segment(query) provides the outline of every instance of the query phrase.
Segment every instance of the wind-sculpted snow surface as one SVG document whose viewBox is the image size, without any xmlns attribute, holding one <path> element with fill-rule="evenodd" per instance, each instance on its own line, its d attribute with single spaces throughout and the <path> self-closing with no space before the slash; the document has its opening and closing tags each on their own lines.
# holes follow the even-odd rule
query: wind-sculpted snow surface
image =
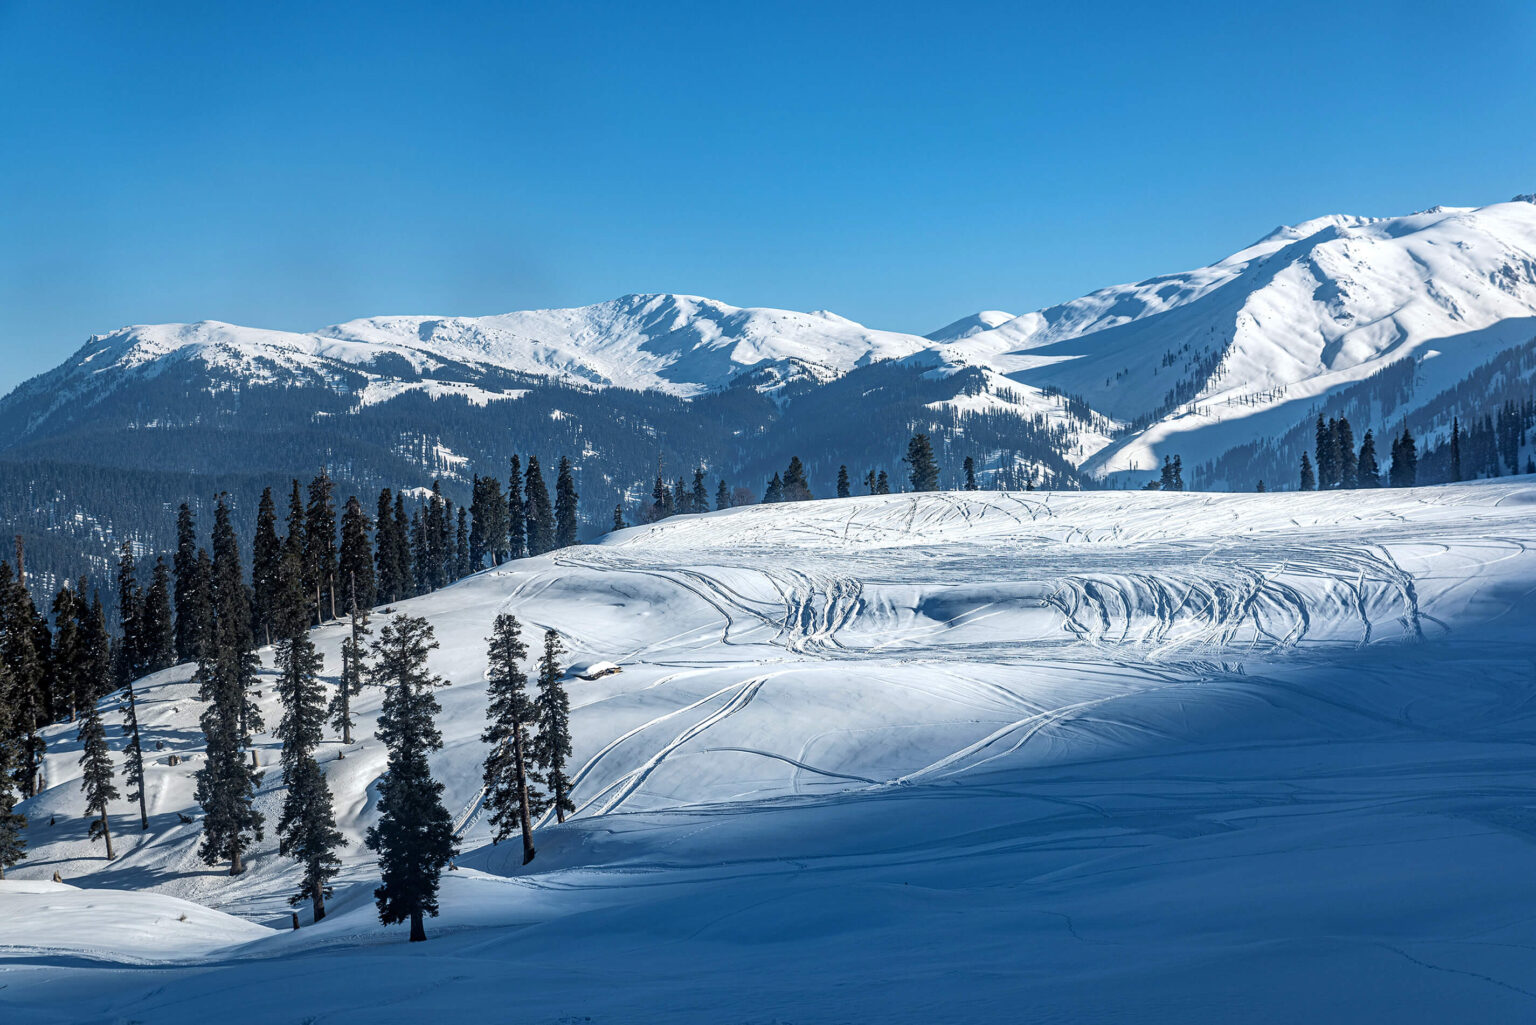
<svg viewBox="0 0 1536 1025">
<path fill-rule="evenodd" d="M 237 993 L 244 1022 L 370 1022 L 462 1016 L 535 1021 L 1526 1021 L 1536 1014 L 1536 791 L 1536 485 L 1519 480 L 1416 490 L 1287 495 L 981 493 L 878 496 L 680 517 L 490 571 L 398 608 L 434 623 L 446 746 L 432 761 L 464 840 L 425 948 L 377 925 L 370 899 L 377 875 L 359 839 L 372 819 L 385 752 L 370 734 L 381 696 L 362 696 L 362 742 L 322 754 L 349 849 L 326 922 L 283 931 L 297 871 L 267 841 L 238 880 L 197 864 L 192 777 L 202 755 L 189 667 L 143 681 L 139 708 L 149 733 L 151 830 L 120 816 L 121 856 L 108 865 L 82 836 L 75 745 L 64 728 L 50 736 L 49 791 L 29 803 L 31 856 L 11 878 L 63 877 L 124 922 L 141 900 L 192 900 L 267 931 L 254 938 L 210 920 L 191 928 L 158 911 L 143 955 L 83 937 L 42 898 L 2 889 L 0 1005 L 14 1021 L 177 1020 Z M 571 682 L 575 816 L 537 826 L 538 858 L 524 868 L 519 844 L 492 845 L 479 808 L 486 635 L 499 611 L 564 634 L 574 660 L 612 660 L 621 673 Z M 271 822 L 283 796 L 274 768 L 259 798 Z M 185 967 L 120 969 L 171 951 Z M 317 633 L 334 673 L 341 629 Z M 261 762 L 276 765 L 276 741 L 262 738 Z"/>
</svg>

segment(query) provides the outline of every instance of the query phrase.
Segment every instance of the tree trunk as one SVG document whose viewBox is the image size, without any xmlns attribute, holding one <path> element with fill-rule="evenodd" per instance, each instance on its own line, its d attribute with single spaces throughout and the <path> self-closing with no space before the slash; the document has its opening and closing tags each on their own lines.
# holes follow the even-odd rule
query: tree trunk
<svg viewBox="0 0 1536 1025">
<path fill-rule="evenodd" d="M 313 886 L 312 895 L 313 920 L 317 923 L 324 919 L 326 912 L 323 888 L 322 884 L 317 881 Z"/>
<path fill-rule="evenodd" d="M 232 854 L 232 859 L 230 873 L 231 876 L 237 876 L 243 873 L 244 869 L 240 851 L 236 849 Z"/>
<path fill-rule="evenodd" d="M 520 802 L 520 822 L 523 846 L 523 865 L 532 861 L 536 853 L 531 837 L 530 806 L 522 740 L 522 723 L 514 723 L 514 752 L 516 771 L 516 780 Z"/>
<path fill-rule="evenodd" d="M 332 577 L 329 594 L 330 602 L 330 611 L 331 619 L 334 620 L 338 618 L 336 606 L 336 589 L 334 579 Z"/>
<path fill-rule="evenodd" d="M 102 807 L 100 817 L 100 822 L 106 848 L 106 855 L 108 860 L 114 860 L 115 856 L 113 851 L 112 842 L 108 817 L 105 807 Z"/>
<path fill-rule="evenodd" d="M 143 781 L 144 778 L 142 768 L 142 756 L 140 756 L 140 766 L 139 773 L 141 781 L 139 785 L 139 803 L 141 814 L 141 830 L 147 831 L 149 824 L 147 814 L 147 808 L 145 792 L 148 789 Z"/>
<path fill-rule="evenodd" d="M 419 910 L 413 910 L 411 914 L 411 928 L 409 942 L 418 942 L 427 940 L 424 928 L 424 924 L 423 913 Z"/>
</svg>

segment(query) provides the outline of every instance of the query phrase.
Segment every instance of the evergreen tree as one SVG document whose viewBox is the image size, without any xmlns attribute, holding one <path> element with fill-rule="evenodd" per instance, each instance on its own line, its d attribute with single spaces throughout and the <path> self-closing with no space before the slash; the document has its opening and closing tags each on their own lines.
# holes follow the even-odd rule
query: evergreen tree
<svg viewBox="0 0 1536 1025">
<path fill-rule="evenodd" d="M 974 491 L 978 490 L 978 486 L 975 473 L 975 466 L 973 458 L 970 455 L 964 458 L 963 469 L 965 480 L 964 489 L 968 491 Z"/>
<path fill-rule="evenodd" d="M 716 510 L 723 510 L 731 507 L 732 503 L 730 490 L 727 482 L 723 479 L 719 479 L 717 486 L 715 498 L 715 506 Z"/>
<path fill-rule="evenodd" d="M 358 498 L 350 495 L 345 504 L 341 524 L 341 543 L 339 553 L 336 584 L 343 611 L 348 613 L 356 605 L 371 609 L 377 600 L 377 587 L 369 535 L 369 531 L 373 526 Z"/>
<path fill-rule="evenodd" d="M 23 760 L 12 699 L 14 683 L 4 662 L 0 659 L 0 880 L 4 879 L 5 870 L 25 859 L 27 816 L 15 810 L 20 798 L 17 785 L 16 774 L 23 764 Z"/>
<path fill-rule="evenodd" d="M 866 488 L 867 494 L 872 495 L 876 494 L 877 478 L 875 470 L 871 469 L 867 474 L 864 480 L 864 484 Z"/>
<path fill-rule="evenodd" d="M 377 530 L 375 534 L 375 561 L 376 601 L 382 605 L 401 600 L 404 596 L 404 569 L 398 564 L 399 546 L 395 536 L 397 526 L 393 516 L 393 496 L 390 489 L 384 487 L 380 494 L 377 505 Z"/>
<path fill-rule="evenodd" d="M 125 779 L 130 789 L 127 799 L 138 803 L 141 816 L 141 830 L 148 830 L 146 782 L 144 770 L 142 739 L 137 713 L 135 691 L 131 681 L 125 689 L 124 720 L 121 729 L 126 738 L 125 753 Z"/>
<path fill-rule="evenodd" d="M 120 625 L 120 640 L 116 650 L 116 682 L 119 687 L 144 674 L 144 646 L 142 632 L 142 590 L 136 578 L 137 570 L 131 541 L 124 540 L 120 549 L 118 568 L 118 609 Z"/>
<path fill-rule="evenodd" d="M 173 560 L 176 646 L 177 661 L 181 663 L 193 661 L 199 656 L 200 632 L 206 621 L 205 610 L 198 608 L 206 597 L 196 594 L 200 581 L 196 578 L 196 555 L 197 547 L 195 525 L 189 505 L 183 502 L 179 508 L 176 529 L 177 545 Z"/>
<path fill-rule="evenodd" d="M 213 563 L 206 548 L 199 547 L 194 555 L 192 576 L 193 588 L 185 614 L 194 661 L 199 661 L 212 646 L 214 634 L 214 611 L 212 601 Z"/>
<path fill-rule="evenodd" d="M 413 570 L 413 593 L 418 595 L 428 593 L 433 589 L 431 569 L 431 555 L 428 542 L 428 530 L 421 510 L 412 511 L 410 522 L 410 539 L 411 559 Z"/>
<path fill-rule="evenodd" d="M 259 505 L 252 547 L 252 591 L 253 625 L 255 634 L 265 645 L 273 642 L 273 612 L 279 591 L 283 544 L 277 533 L 277 520 L 274 501 L 270 487 L 263 490 Z"/>
<path fill-rule="evenodd" d="M 113 664 L 110 633 L 107 627 L 104 609 L 98 592 L 93 591 L 88 617 L 82 599 L 77 599 L 77 607 L 82 615 L 80 623 L 81 663 L 80 704 L 96 700 L 110 692 L 112 684 Z M 86 580 L 82 576 L 78 585 L 78 593 L 83 596 Z"/>
<path fill-rule="evenodd" d="M 663 478 L 658 473 L 653 488 L 650 520 L 654 522 L 665 518 L 674 512 L 672 492 L 667 486 Z"/>
<path fill-rule="evenodd" d="M 882 469 L 879 471 L 875 486 L 874 493 L 880 495 L 887 495 L 891 493 L 889 479 L 886 471 Z"/>
<path fill-rule="evenodd" d="M 140 610 L 140 635 L 142 670 L 145 674 L 161 671 L 176 664 L 175 633 L 170 604 L 170 571 L 162 557 L 157 557 L 152 573 L 151 586 L 144 594 Z"/>
<path fill-rule="evenodd" d="M 1300 478 L 1299 490 L 1306 491 L 1316 490 L 1316 480 L 1311 461 L 1308 455 L 1304 450 L 1301 457 Z"/>
<path fill-rule="evenodd" d="M 541 555 L 552 550 L 555 544 L 555 526 L 549 493 L 544 481 L 537 456 L 529 455 L 524 482 L 526 533 L 526 542 L 529 556 Z"/>
<path fill-rule="evenodd" d="M 534 760 L 540 766 L 542 781 L 549 790 L 548 804 L 555 810 L 558 822 L 564 823 L 566 812 L 575 810 L 570 797 L 571 781 L 566 774 L 566 766 L 572 750 L 569 729 L 569 698 L 561 681 L 564 671 L 559 658 L 565 653 L 557 631 L 550 629 L 545 632 L 544 650 L 539 660 L 538 694 L 535 700 L 537 731 L 533 744 Z"/>
<path fill-rule="evenodd" d="M 1461 440 L 1461 433 L 1459 427 L 1459 418 L 1453 418 L 1453 428 L 1450 445 L 1451 477 L 1451 482 L 1460 482 L 1463 478 L 1460 444 Z"/>
<path fill-rule="evenodd" d="M 527 554 L 526 512 L 522 489 L 522 471 L 519 457 L 515 454 L 510 457 L 509 472 L 506 495 L 507 509 L 508 554 L 510 559 L 521 559 Z"/>
<path fill-rule="evenodd" d="M 1335 425 L 1334 436 L 1336 448 L 1335 457 L 1338 475 L 1338 486 L 1345 489 L 1352 489 L 1358 487 L 1358 465 L 1352 428 L 1347 418 L 1341 416 Z"/>
<path fill-rule="evenodd" d="M 1337 450 L 1333 424 L 1325 422 L 1321 413 L 1316 418 L 1315 433 L 1315 447 L 1317 490 L 1323 490 L 1333 487 L 1337 482 L 1336 459 Z"/>
<path fill-rule="evenodd" d="M 920 492 L 938 491 L 939 485 L 939 471 L 928 435 L 919 432 L 909 440 L 907 455 L 904 460 L 910 468 L 909 478 L 913 491 Z"/>
<path fill-rule="evenodd" d="M 323 468 L 308 486 L 308 500 L 305 511 L 304 571 L 315 605 L 317 622 L 337 618 L 338 603 L 336 594 L 337 554 L 337 520 L 333 496 L 334 484 Z"/>
<path fill-rule="evenodd" d="M 783 501 L 783 484 L 780 476 L 776 471 L 766 488 L 761 504 L 775 504 Z"/>
<path fill-rule="evenodd" d="M 48 721 L 47 650 L 39 647 L 38 616 L 23 580 L 13 573 L 8 563 L 0 561 L 0 659 L 10 683 L 5 702 L 9 708 L 10 727 L 17 747 L 14 770 L 23 798 L 31 798 L 39 792 L 46 744 L 41 731 Z"/>
<path fill-rule="evenodd" d="M 340 734 L 342 744 L 349 747 L 353 741 L 352 730 L 354 724 L 350 700 L 360 694 L 366 673 L 364 638 L 371 633 L 368 627 L 369 611 L 358 600 L 348 600 L 349 622 L 348 636 L 341 645 L 342 668 L 337 690 L 329 709 L 333 725 Z"/>
<path fill-rule="evenodd" d="M 325 885 L 341 866 L 335 852 L 345 842 L 336 828 L 332 800 L 324 775 L 313 754 L 321 742 L 325 708 L 319 676 L 323 662 L 309 636 L 303 566 L 291 556 L 284 561 L 281 609 L 276 624 L 281 635 L 276 645 L 277 691 L 284 710 L 275 734 L 283 741 L 281 760 L 287 790 L 278 826 L 280 854 L 299 861 L 304 869 L 299 891 L 290 898 L 290 904 L 311 900 L 315 922 L 325 918 Z"/>
<path fill-rule="evenodd" d="M 419 592 L 416 588 L 417 573 L 413 563 L 414 552 L 410 518 L 406 514 L 403 495 L 397 491 L 394 500 L 393 526 L 391 536 L 395 547 L 394 556 L 398 574 L 397 578 L 401 592 L 397 600 L 410 597 Z"/>
<path fill-rule="evenodd" d="M 678 477 L 674 483 L 672 491 L 672 503 L 674 511 L 681 514 L 691 513 L 693 511 L 690 493 L 682 477 Z"/>
<path fill-rule="evenodd" d="M 389 750 L 387 773 L 379 785 L 379 823 L 367 831 L 366 847 L 378 853 L 383 884 L 374 891 L 381 921 L 386 925 L 409 920 L 411 942 L 425 940 L 424 916 L 438 914 L 437 891 L 442 868 L 457 850 L 450 819 L 441 801 L 443 786 L 431 777 L 428 753 L 442 748 L 442 739 L 434 719 L 440 707 L 431 689 L 444 681 L 427 671 L 427 654 L 437 647 L 429 623 L 419 618 L 400 616 L 384 626 L 372 649 L 371 681 L 387 688 L 377 734 Z"/>
<path fill-rule="evenodd" d="M 1159 482 L 1159 489 L 1166 492 L 1175 490 L 1173 465 L 1171 456 L 1165 456 L 1161 471 Z"/>
<path fill-rule="evenodd" d="M 471 526 L 469 543 L 471 568 L 477 572 L 488 562 L 498 566 L 504 560 L 506 540 L 506 506 L 499 480 L 493 477 L 479 477 L 474 477 L 470 510 Z"/>
<path fill-rule="evenodd" d="M 1172 490 L 1183 492 L 1185 485 L 1182 474 L 1182 460 L 1180 455 L 1175 454 L 1172 459 Z"/>
<path fill-rule="evenodd" d="M 313 595 L 317 586 L 316 581 L 308 574 L 305 553 L 311 547 L 306 536 L 306 508 L 299 481 L 293 478 L 291 485 L 289 506 L 286 523 L 286 531 L 284 553 L 293 552 L 306 567 L 304 580 L 306 596 Z M 309 612 L 318 623 L 320 612 L 318 607 L 310 607 Z"/>
<path fill-rule="evenodd" d="M 626 529 L 627 525 L 624 516 L 622 503 L 618 503 L 614 509 L 614 516 L 612 530 L 615 531 Z"/>
<path fill-rule="evenodd" d="M 79 764 L 83 767 L 82 790 L 86 799 L 86 817 L 93 820 L 88 833 L 92 841 L 99 838 L 104 840 L 108 861 L 114 858 L 107 807 L 109 802 L 120 797 L 115 785 L 113 767 L 98 704 L 92 701 L 83 711 L 78 737 L 82 752 Z"/>
<path fill-rule="evenodd" d="M 1375 452 L 1374 433 L 1368 429 L 1362 441 L 1356 465 L 1357 486 L 1363 488 L 1380 488 L 1380 471 Z"/>
<path fill-rule="evenodd" d="M 1266 493 L 1266 487 L 1264 482 L 1261 478 L 1257 483 L 1256 489 L 1255 489 L 1257 493 Z"/>
<path fill-rule="evenodd" d="M 782 479 L 782 501 L 793 502 L 812 500 L 813 496 L 809 486 L 805 468 L 798 456 L 792 456 Z"/>
<path fill-rule="evenodd" d="M 839 498 L 846 498 L 851 496 L 849 475 L 846 465 L 840 465 L 838 475 L 836 489 L 836 496 Z"/>
<path fill-rule="evenodd" d="M 1392 463 L 1389 472 L 1389 477 L 1393 487 L 1412 487 L 1416 485 L 1417 471 L 1417 444 L 1406 424 L 1403 433 L 1394 443 L 1392 453 Z"/>
<path fill-rule="evenodd" d="M 562 457 L 558 466 L 556 490 L 555 515 L 556 533 L 554 541 L 555 546 L 562 548 L 576 545 L 579 539 L 578 506 L 578 494 L 574 485 L 572 464 L 568 458 Z"/>
<path fill-rule="evenodd" d="M 252 695 L 258 664 L 253 652 L 249 590 L 245 584 L 237 537 L 232 524 L 225 495 L 220 495 L 215 505 L 215 522 L 211 537 L 213 546 L 211 596 L 215 622 L 214 643 L 223 678 L 232 687 L 239 687 L 225 696 L 237 702 L 240 744 L 248 744 L 250 736 L 263 728 L 262 717 Z"/>
<path fill-rule="evenodd" d="M 532 861 L 536 853 L 531 839 L 532 816 L 541 810 L 542 796 L 532 787 L 529 763 L 531 741 L 530 733 L 536 718 L 535 707 L 527 692 L 527 677 L 520 664 L 528 652 L 519 635 L 519 623 L 515 617 L 505 613 L 497 615 L 489 642 L 487 677 L 489 702 L 488 725 L 481 738 L 490 748 L 484 767 L 485 803 L 493 830 L 493 845 L 519 831 L 523 844 L 523 865 Z"/>
<path fill-rule="evenodd" d="M 705 471 L 701 465 L 695 471 L 691 495 L 692 512 L 701 513 L 709 511 L 709 497 L 705 482 Z"/>
<path fill-rule="evenodd" d="M 457 520 L 455 538 L 454 565 L 454 579 L 461 579 L 469 575 L 473 570 L 470 553 L 468 516 L 467 510 L 461 505 L 457 511 Z"/>
<path fill-rule="evenodd" d="M 67 583 L 56 593 L 52 607 L 55 630 L 51 655 L 51 674 L 56 702 L 67 720 L 73 723 L 85 704 L 83 681 L 81 677 L 82 639 L 80 635 L 81 610 L 75 593 Z M 6 695 L 0 692 L 0 702 L 5 701 Z"/>
</svg>

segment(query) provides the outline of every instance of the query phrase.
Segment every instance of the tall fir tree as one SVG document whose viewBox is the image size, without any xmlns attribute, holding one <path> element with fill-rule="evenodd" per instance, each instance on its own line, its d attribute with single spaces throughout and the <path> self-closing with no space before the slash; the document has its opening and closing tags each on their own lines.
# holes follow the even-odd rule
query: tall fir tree
<svg viewBox="0 0 1536 1025">
<path fill-rule="evenodd" d="M 556 537 L 552 505 L 537 456 L 529 455 L 524 481 L 525 528 L 527 549 L 530 556 L 541 555 L 554 549 Z"/>
<path fill-rule="evenodd" d="M 622 503 L 615 504 L 612 531 L 625 530 L 628 525 L 625 520 Z"/>
<path fill-rule="evenodd" d="M 401 584 L 402 575 L 397 558 L 398 549 L 394 539 L 393 496 L 390 488 L 383 488 L 380 493 L 377 505 L 377 528 L 375 534 L 375 572 L 377 603 L 386 604 L 402 599 L 403 595 Z"/>
<path fill-rule="evenodd" d="M 218 661 L 233 686 L 238 686 L 238 725 L 241 744 L 248 744 L 250 736 L 263 728 L 262 716 L 252 694 L 259 664 L 253 652 L 254 638 L 251 629 L 250 596 L 243 572 L 238 539 L 233 526 L 226 495 L 219 495 L 215 507 L 215 521 L 211 538 L 213 546 L 211 598 L 215 622 L 214 645 L 218 652 Z"/>
<path fill-rule="evenodd" d="M 108 811 L 108 804 L 120 796 L 115 784 L 113 764 L 98 703 L 92 702 L 84 709 L 78 734 L 82 752 L 79 763 L 82 767 L 82 790 L 86 799 L 86 817 L 91 820 L 89 836 L 92 841 L 104 839 L 107 860 L 114 859 Z"/>
<path fill-rule="evenodd" d="M 47 650 L 40 642 L 37 613 L 22 577 L 13 573 L 9 564 L 0 560 L 0 657 L 10 681 L 6 702 L 9 707 L 11 729 L 18 747 L 14 772 L 24 798 L 34 798 L 41 788 L 46 743 L 42 731 L 50 718 L 49 709 Z"/>
<path fill-rule="evenodd" d="M 440 708 L 432 690 L 444 681 L 428 672 L 428 653 L 437 647 L 431 626 L 423 619 L 398 615 L 382 629 L 372 648 L 371 682 L 385 687 L 386 693 L 376 735 L 389 748 L 387 771 L 379 786 L 379 822 L 366 833 L 366 846 L 377 853 L 383 883 L 373 891 L 381 921 L 385 925 L 409 921 L 411 942 L 426 940 L 424 917 L 438 915 L 437 892 L 442 869 L 457 851 L 449 815 L 442 803 L 443 785 L 432 778 L 428 755 L 443 746 L 435 718 Z"/>
<path fill-rule="evenodd" d="M 347 614 L 356 603 L 365 608 L 372 608 L 377 599 L 377 587 L 369 533 L 373 525 L 357 496 L 350 496 L 345 503 L 341 524 L 341 542 L 339 552 L 336 586 L 342 611 Z"/>
<path fill-rule="evenodd" d="M 455 538 L 455 579 L 462 579 L 474 571 L 470 552 L 468 515 L 465 507 L 460 506 L 457 511 L 457 522 Z"/>
<path fill-rule="evenodd" d="M 81 677 L 83 640 L 80 634 L 81 611 L 75 591 L 67 583 L 56 593 L 52 606 L 55 629 L 50 660 L 50 670 L 57 707 L 67 721 L 73 722 L 84 707 L 84 683 Z M 0 701 L 4 701 L 5 695 L 0 693 Z"/>
<path fill-rule="evenodd" d="M 4 661 L 0 659 L 0 881 L 5 878 L 5 870 L 25 860 L 27 817 L 16 809 L 21 797 L 15 776 L 23 763 L 19 733 L 16 728 L 12 699 L 14 682 Z"/>
<path fill-rule="evenodd" d="M 434 480 L 431 493 L 422 514 L 423 524 L 423 557 L 426 563 L 423 576 L 424 590 L 433 591 L 445 586 L 449 581 L 447 570 L 450 550 L 447 506 L 442 493 L 440 480 Z"/>
<path fill-rule="evenodd" d="M 839 498 L 845 498 L 850 497 L 851 493 L 850 483 L 847 466 L 842 464 L 839 468 L 836 487 L 836 496 Z"/>
<path fill-rule="evenodd" d="M 280 855 L 297 860 L 304 869 L 300 885 L 289 904 L 310 900 L 315 922 L 325 918 L 325 886 L 341 866 L 336 851 L 345 843 L 335 824 L 332 796 L 314 754 L 322 739 L 325 710 L 323 691 L 319 676 L 324 663 L 309 636 L 303 566 L 290 555 L 284 562 L 281 608 L 276 621 L 280 636 L 276 646 L 277 690 L 284 711 L 275 734 L 283 741 L 281 760 L 287 790 L 277 829 Z"/>
<path fill-rule="evenodd" d="M 418 595 L 428 593 L 433 589 L 431 566 L 432 559 L 429 546 L 427 522 L 422 510 L 418 509 L 412 512 L 410 522 L 410 545 L 413 587 L 413 594 Z"/>
<path fill-rule="evenodd" d="M 1380 487 L 1380 470 L 1375 450 L 1374 433 L 1368 428 L 1362 440 L 1356 464 L 1357 487 L 1368 489 Z"/>
<path fill-rule="evenodd" d="M 964 484 L 964 489 L 968 491 L 974 491 L 978 490 L 978 485 L 975 473 L 975 468 L 974 459 L 970 456 L 966 456 L 963 462 Z"/>
<path fill-rule="evenodd" d="M 196 560 L 197 544 L 195 522 L 189 504 L 183 503 L 179 506 L 176 530 L 177 544 L 173 559 L 174 593 L 176 623 L 175 627 L 177 662 L 182 663 L 193 661 L 198 657 L 205 610 L 199 607 L 206 597 L 196 593 L 201 583 L 196 576 Z"/>
<path fill-rule="evenodd" d="M 395 560 L 398 568 L 399 580 L 402 591 L 400 598 L 410 597 L 419 592 L 415 590 L 416 573 L 413 563 L 413 540 L 411 532 L 411 522 L 405 511 L 403 495 L 397 491 L 395 496 L 394 513 L 394 524 L 391 534 L 395 549 Z"/>
<path fill-rule="evenodd" d="M 701 513 L 710 510 L 710 501 L 705 479 L 705 472 L 702 465 L 696 468 L 692 487 L 691 500 L 693 511 Z"/>
<path fill-rule="evenodd" d="M 256 526 L 252 544 L 252 600 L 254 633 L 264 645 L 274 641 L 273 618 L 280 582 L 283 542 L 278 536 L 275 504 L 270 487 L 264 489 L 259 503 Z"/>
<path fill-rule="evenodd" d="M 806 501 L 813 499 L 804 465 L 798 456 L 792 456 L 781 481 L 783 500 L 791 502 Z"/>
<path fill-rule="evenodd" d="M 555 546 L 562 548 L 577 545 L 579 537 L 578 502 L 579 497 L 574 484 L 573 467 L 569 459 L 562 456 L 558 468 L 556 487 L 555 518 L 556 527 Z M 696 496 L 703 495 L 702 469 L 696 479 L 695 488 Z M 707 495 L 704 499 L 707 509 Z"/>
<path fill-rule="evenodd" d="M 929 438 L 925 433 L 918 433 L 910 439 L 906 456 L 904 460 L 909 467 L 909 481 L 914 491 L 919 492 L 937 491 L 939 487 L 939 470 Z"/>
<path fill-rule="evenodd" d="M 135 687 L 131 681 L 125 689 L 124 718 L 121 728 L 126 740 L 124 751 L 124 770 L 125 780 L 130 789 L 126 799 L 138 803 L 141 819 L 141 830 L 148 830 L 146 779 L 144 768 L 142 737 L 137 711 Z"/>
<path fill-rule="evenodd" d="M 153 673 L 166 669 L 176 664 L 175 633 L 170 598 L 170 571 L 162 557 L 157 557 L 151 576 L 151 585 L 144 594 L 140 609 L 140 642 L 143 673 Z"/>
<path fill-rule="evenodd" d="M 727 483 L 724 479 L 719 479 L 715 496 L 715 510 L 721 510 L 730 508 L 732 504 L 731 492 Z"/>
<path fill-rule="evenodd" d="M 484 766 L 485 807 L 489 810 L 494 845 L 518 832 L 522 838 L 524 864 L 531 862 L 536 854 L 531 835 L 532 817 L 542 809 L 542 795 L 534 788 L 530 766 L 532 737 L 536 711 L 527 689 L 527 676 L 521 665 L 528 652 L 520 637 L 520 625 L 515 617 L 505 613 L 497 615 L 489 643 L 487 675 L 488 725 L 481 738 L 490 748 Z"/>
<path fill-rule="evenodd" d="M 1453 417 L 1453 427 L 1450 444 L 1451 482 L 1458 482 L 1463 479 L 1461 452 L 1461 432 L 1459 426 L 1459 417 Z"/>
<path fill-rule="evenodd" d="M 522 471 L 519 457 L 515 454 L 510 457 L 510 467 L 506 493 L 507 515 L 507 550 L 510 559 L 521 559 L 527 554 L 526 513 L 522 489 Z"/>
<path fill-rule="evenodd" d="M 144 646 L 142 626 L 143 591 L 137 579 L 137 568 L 131 541 L 125 540 L 120 547 L 117 576 L 118 584 L 118 611 L 120 626 L 119 642 L 116 648 L 116 682 L 119 687 L 144 674 Z"/>
<path fill-rule="evenodd" d="M 350 746 L 353 742 L 353 725 L 352 699 L 360 694 L 366 674 L 366 658 L 365 639 L 371 632 L 368 626 L 369 614 L 367 608 L 357 601 L 349 601 L 348 634 L 341 646 L 342 669 L 337 688 L 329 709 L 332 724 L 339 734 L 343 745 Z"/>
<path fill-rule="evenodd" d="M 874 493 L 880 495 L 887 495 L 891 493 L 889 478 L 886 471 L 883 469 L 879 471 L 876 481 Z"/>
<path fill-rule="evenodd" d="M 784 491 L 782 479 L 779 473 L 775 472 L 765 489 L 762 504 L 776 504 L 784 501 Z"/>
<path fill-rule="evenodd" d="M 334 497 L 334 483 L 323 468 L 308 486 L 305 521 L 304 569 L 314 600 L 318 623 L 338 617 L 337 578 L 337 521 Z"/>
<path fill-rule="evenodd" d="M 534 759 L 541 769 L 541 779 L 548 791 L 548 805 L 555 811 L 558 822 L 565 822 L 565 813 L 575 809 L 569 794 L 573 785 L 565 770 L 572 750 L 569 728 L 569 698 L 562 682 L 564 671 L 561 661 L 564 649 L 557 632 L 550 629 L 545 631 L 543 652 L 539 660 L 538 694 L 535 699 L 537 732 L 533 743 Z"/>
<path fill-rule="evenodd" d="M 1299 490 L 1304 491 L 1311 491 L 1316 489 L 1316 479 L 1311 460 L 1304 450 L 1301 456 Z"/>
</svg>

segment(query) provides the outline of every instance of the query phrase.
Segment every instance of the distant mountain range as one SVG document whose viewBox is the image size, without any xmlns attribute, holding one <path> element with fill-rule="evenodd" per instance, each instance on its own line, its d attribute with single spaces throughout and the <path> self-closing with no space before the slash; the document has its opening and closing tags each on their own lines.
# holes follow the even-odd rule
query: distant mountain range
<svg viewBox="0 0 1536 1025">
<path fill-rule="evenodd" d="M 580 309 L 527 311 L 487 317 L 376 317 L 300 334 L 214 323 L 132 326 L 92 338 L 59 367 L 24 383 L 0 401 L 0 513 L 24 532 L 62 533 L 101 551 L 124 534 L 163 548 L 175 505 L 189 495 L 205 505 L 214 487 L 230 490 L 248 516 L 260 484 L 310 476 L 322 464 L 359 492 L 442 479 L 453 495 L 477 472 L 502 475 L 511 452 L 577 460 L 585 513 L 595 528 L 648 493 L 655 474 L 690 477 L 695 466 L 755 490 L 793 454 L 807 461 L 814 489 L 827 494 L 840 464 L 856 476 L 883 467 L 899 480 L 906 436 L 919 429 L 935 435 L 951 486 L 965 455 L 1008 484 L 1029 476 L 1061 486 L 1141 486 L 1165 455 L 1180 454 L 1193 487 L 1242 490 L 1290 484 L 1308 421 L 1320 411 L 1350 415 L 1357 432 L 1406 422 L 1433 438 L 1487 404 L 1530 395 L 1536 329 L 1536 196 L 1480 208 L 1437 208 L 1397 218 L 1329 216 L 1282 228 L 1211 266 L 1106 289 L 1032 314 L 979 311 L 925 336 L 875 330 L 834 314 L 738 307 L 689 295 L 631 295 Z"/>
</svg>

